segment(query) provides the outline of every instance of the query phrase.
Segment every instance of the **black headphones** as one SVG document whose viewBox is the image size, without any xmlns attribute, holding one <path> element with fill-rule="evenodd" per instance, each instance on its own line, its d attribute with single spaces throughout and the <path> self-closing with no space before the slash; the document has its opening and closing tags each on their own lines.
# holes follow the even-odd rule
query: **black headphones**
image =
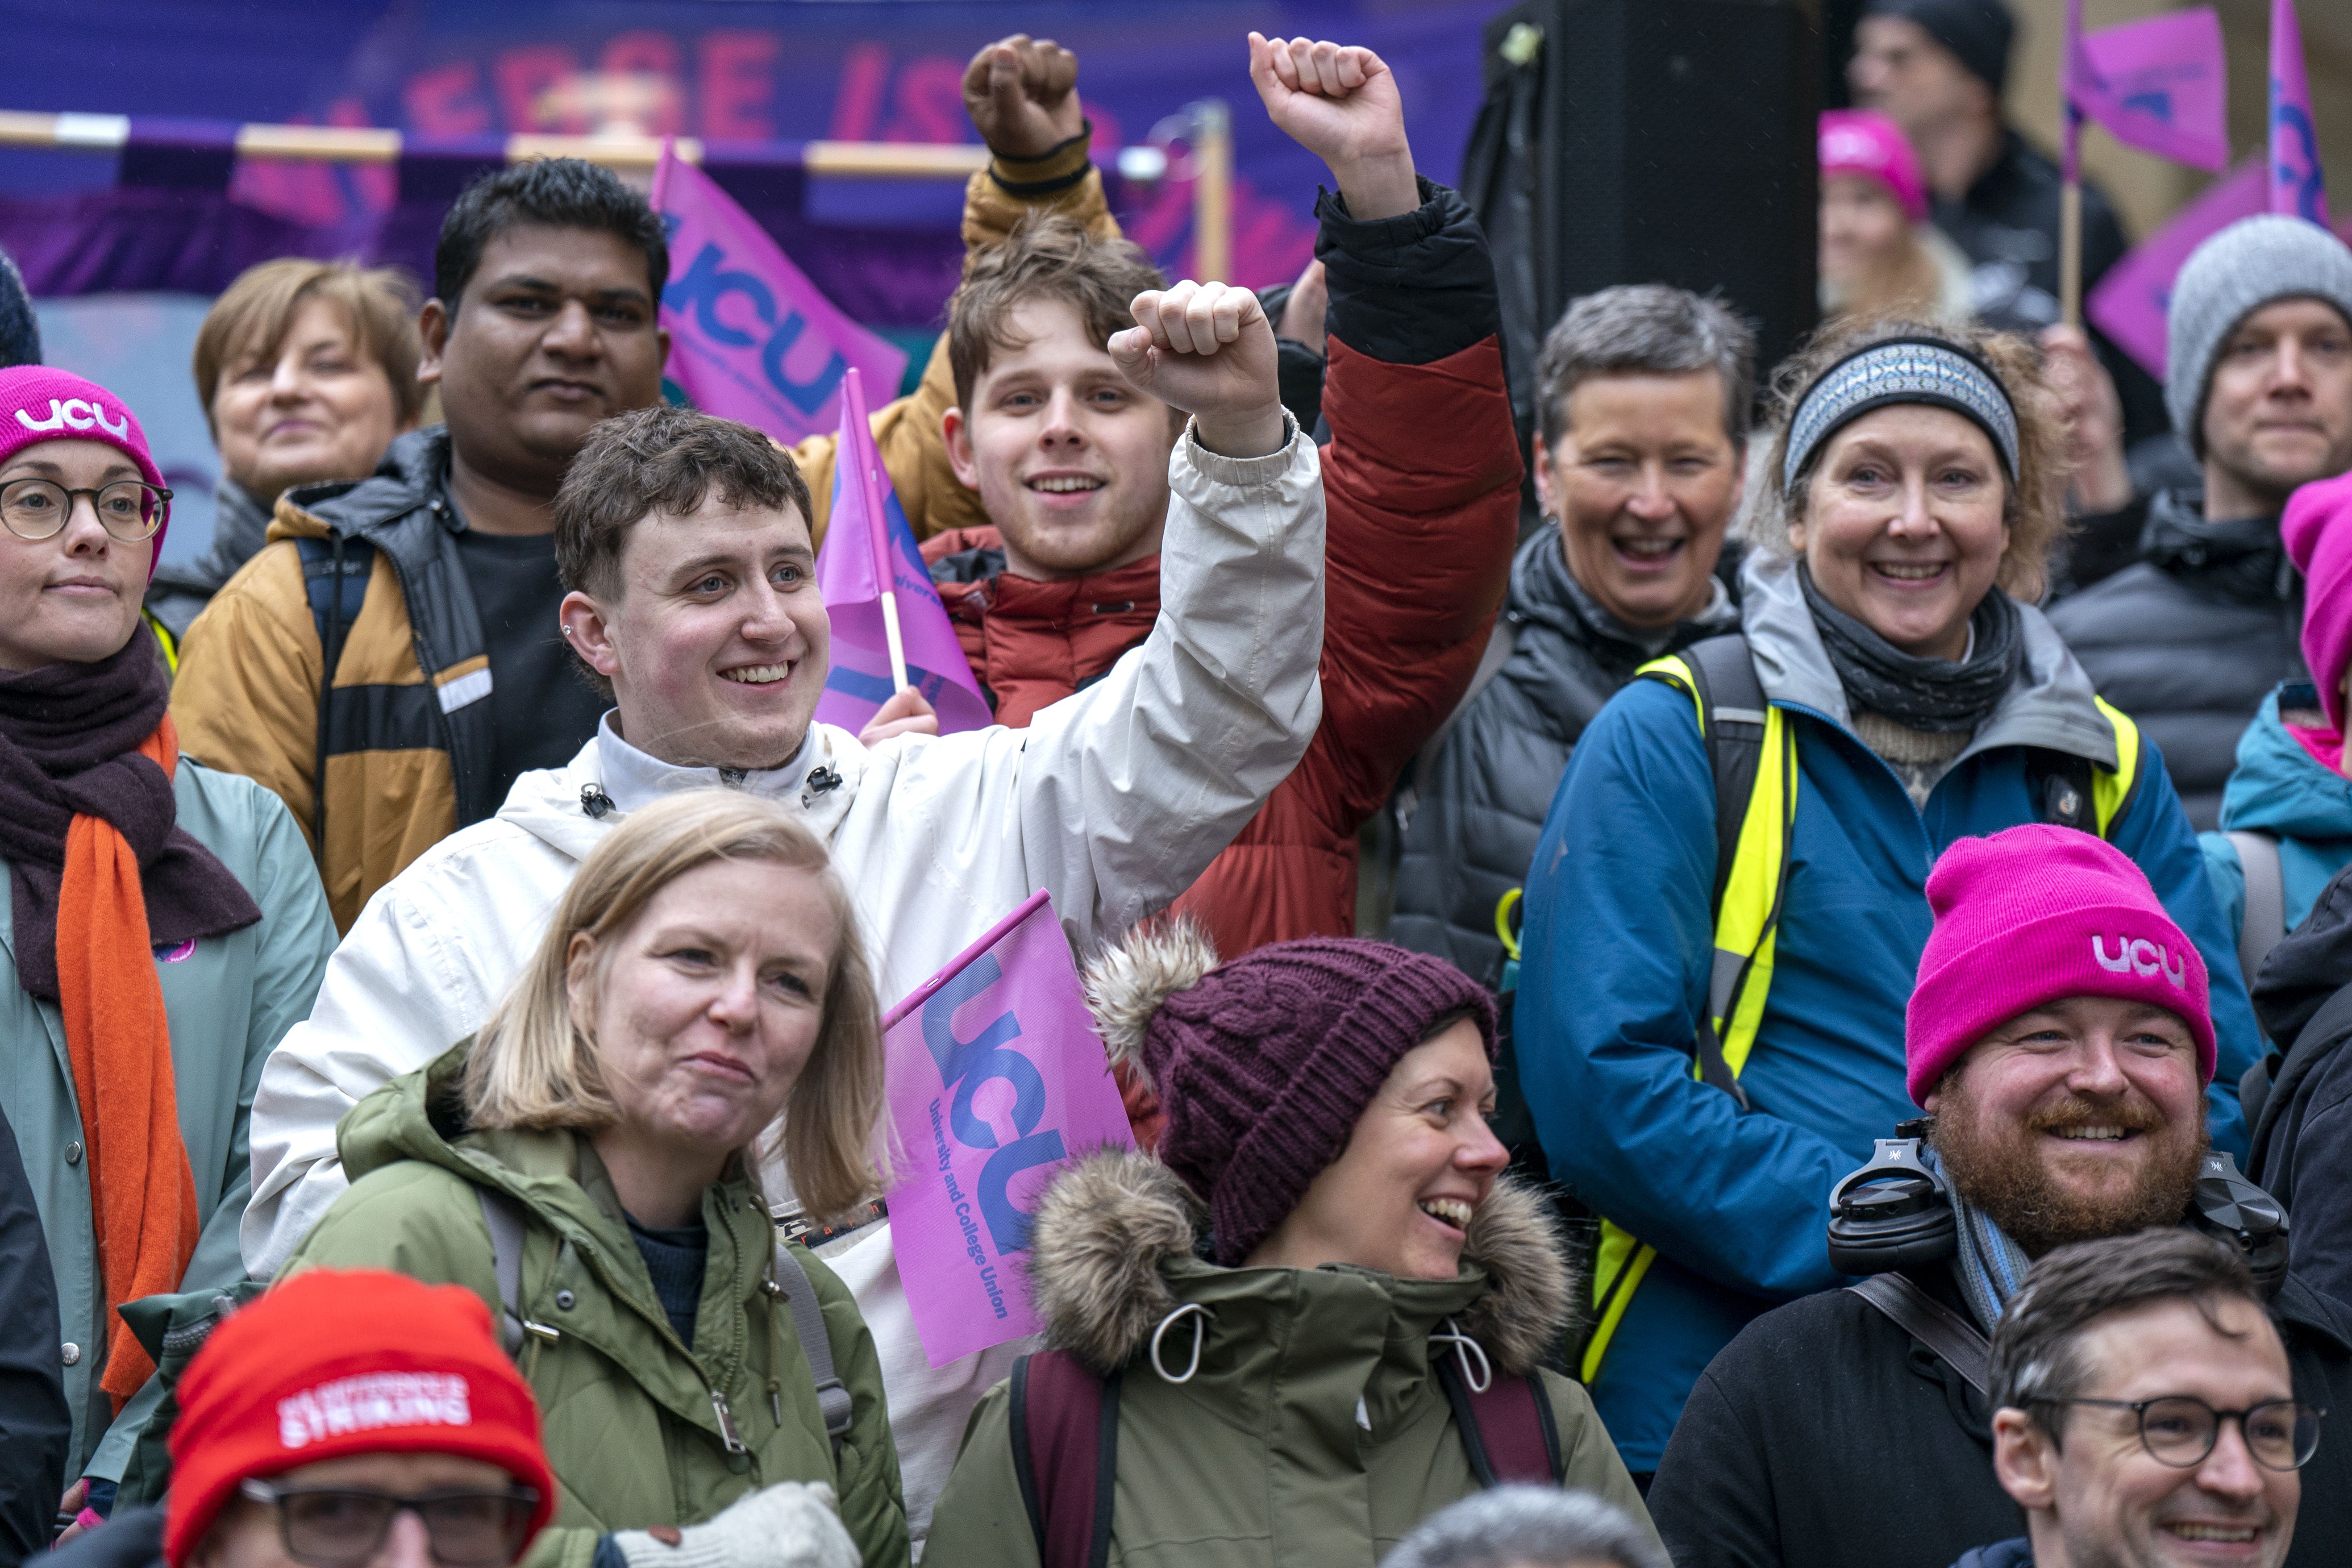
<svg viewBox="0 0 2352 1568">
<path fill-rule="evenodd" d="M 1933 1124 L 1930 1117 L 1900 1123 L 1893 1139 L 1877 1140 L 1872 1161 L 1841 1181 L 1832 1192 L 1827 1255 L 1833 1268 L 1849 1275 L 1879 1274 L 1940 1261 L 1957 1252 L 1958 1232 L 1948 1186 L 1919 1159 L 1921 1143 Z M 2237 1246 L 2263 1297 L 2273 1295 L 2288 1272 L 2288 1217 L 2281 1203 L 2242 1173 L 2227 1152 L 2206 1152 L 2183 1223 Z"/>
<path fill-rule="evenodd" d="M 2288 1216 L 2282 1204 L 2240 1172 L 2231 1154 L 2210 1150 L 2205 1155 L 2193 1190 L 2187 1224 L 2239 1247 L 2258 1289 L 2265 1299 L 2275 1294 L 2288 1271 Z"/>
<path fill-rule="evenodd" d="M 1900 1123 L 1895 1138 L 1877 1140 L 1872 1161 L 1837 1184 L 1831 1195 L 1828 1253 L 1832 1267 L 1848 1276 L 1879 1274 L 1936 1262 L 1957 1252 L 1957 1221 L 1946 1183 L 1920 1159 L 1921 1142 L 1930 1123 L 1926 1118 Z"/>
</svg>

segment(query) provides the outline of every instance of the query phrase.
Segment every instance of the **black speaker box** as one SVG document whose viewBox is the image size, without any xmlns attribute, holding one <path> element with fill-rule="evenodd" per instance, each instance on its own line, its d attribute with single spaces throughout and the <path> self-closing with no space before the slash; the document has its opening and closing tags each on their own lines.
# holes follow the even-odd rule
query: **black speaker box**
<svg viewBox="0 0 2352 1568">
<path fill-rule="evenodd" d="M 1757 327 L 1760 372 L 1768 373 L 1816 322 L 1817 120 L 1823 69 L 1819 19 L 1812 0 L 1522 0 L 1485 27 L 1486 99 L 1466 157 L 1462 189 L 1486 226 L 1496 254 L 1514 383 L 1523 418 L 1534 348 L 1570 300 L 1608 285 L 1659 281 L 1720 295 Z"/>
</svg>

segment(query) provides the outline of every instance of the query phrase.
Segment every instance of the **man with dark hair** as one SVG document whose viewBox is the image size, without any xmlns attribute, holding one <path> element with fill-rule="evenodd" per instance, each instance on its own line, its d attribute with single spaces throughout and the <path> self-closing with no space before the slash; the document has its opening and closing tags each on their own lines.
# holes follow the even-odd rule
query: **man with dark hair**
<svg viewBox="0 0 2352 1568">
<path fill-rule="evenodd" d="M 1856 104 L 1884 111 L 1897 122 L 1915 146 L 1932 193 L 1932 221 L 1969 258 L 1976 314 L 1989 325 L 2033 335 L 2059 321 L 2060 170 L 2005 121 L 2002 97 L 2016 24 L 2007 0 L 1870 0 L 1856 28 L 1847 76 Z M 2152 377 L 2095 331 L 2091 340 L 2121 395 L 2126 441 L 2164 435 L 2163 403 Z M 2108 198 L 2095 182 L 2083 184 L 2083 284 L 2087 290 L 2122 257 L 2128 244 Z"/>
<path fill-rule="evenodd" d="M 490 815 L 522 772 L 561 764 L 593 734 L 604 702 L 575 677 L 557 632 L 551 499 L 590 428 L 614 414 L 658 403 L 667 338 L 655 319 L 668 262 L 660 223 L 639 195 L 599 165 L 562 159 L 525 163 L 488 175 L 463 192 L 445 220 L 436 258 L 436 294 L 422 309 L 420 380 L 439 387 L 446 423 L 397 438 L 370 479 L 299 488 L 283 499 L 264 551 L 219 593 L 186 636 L 173 709 L 184 749 L 209 764 L 250 775 L 280 795 L 310 834 L 339 927 L 347 930 L 372 893 L 440 837 Z"/>
<path fill-rule="evenodd" d="M 1691 1394 L 1648 1497 L 1655 1521 L 1676 1562 L 1759 1568 L 1882 1568 L 1888 1563 L 1942 1563 L 2016 1534 L 2016 1510 L 1994 1473 L 1996 1399 L 1988 1398 L 1987 1336 L 2009 1331 L 2025 1283 L 2070 1244 L 2189 1224 L 2258 1246 L 2295 1397 L 2323 1409 L 2352 1402 L 2352 1313 L 2286 1268 L 2282 1238 L 2255 1223 L 2267 1200 L 2206 1149 L 2205 1089 L 2214 1070 L 2214 1037 L 2203 961 L 2128 858 L 2092 834 L 2037 824 L 1952 845 L 1926 885 L 1935 920 L 1908 1010 L 1909 1092 L 1934 1121 L 1923 1150 L 1889 1146 L 1855 1179 L 1827 1239 L 1833 1268 L 1875 1276 L 1860 1287 L 1808 1297 L 1755 1318 L 1710 1364 Z M 2352 1532 L 2352 1452 L 2338 1445 L 2315 1462 L 2296 1564 L 2336 1563 Z M 2203 1560 L 2176 1554 L 2088 1560 L 2155 1564 Z"/>
<path fill-rule="evenodd" d="M 2099 1568 L 2226 1561 L 2253 1568 L 2280 1568 L 2295 1536 L 2303 1467 L 2315 1454 L 2323 1412 L 2297 1400 L 2284 1344 L 2237 1247 L 2180 1229 L 2158 1229 L 2059 1247 L 2034 1264 L 1991 1340 L 1990 1389 L 1996 1476 L 2027 1517 L 2027 1536 L 1970 1551 L 1958 1568 Z M 2317 1543 L 2330 1558 L 2341 1558 L 2343 1540 Z"/>
<path fill-rule="evenodd" d="M 1446 957 L 1491 987 L 1504 987 L 1505 945 L 1498 926 L 1521 886 L 1570 752 L 1585 725 L 1643 662 L 1737 627 L 1737 547 L 1726 552 L 1726 532 L 1739 504 L 1756 376 L 1753 332 L 1723 303 L 1659 283 L 1613 287 L 1575 300 L 1547 336 L 1537 365 L 1536 489 L 1548 522 L 1517 550 L 1505 606 L 1470 692 L 1438 740 L 1418 756 L 1395 804 L 1401 851 L 1389 940 Z"/>
</svg>

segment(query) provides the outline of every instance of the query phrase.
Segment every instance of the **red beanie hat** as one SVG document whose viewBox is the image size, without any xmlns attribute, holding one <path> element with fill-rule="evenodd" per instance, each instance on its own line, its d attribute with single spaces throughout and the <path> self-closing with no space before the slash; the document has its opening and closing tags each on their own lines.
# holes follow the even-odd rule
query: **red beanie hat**
<svg viewBox="0 0 2352 1568">
<path fill-rule="evenodd" d="M 41 442 L 63 439 L 89 440 L 114 447 L 132 459 L 146 483 L 165 489 L 162 473 L 153 461 L 142 426 L 121 400 L 99 384 L 65 371 L 39 364 L 0 369 L 0 466 L 12 459 L 18 451 Z M 168 528 L 168 510 L 165 522 L 152 537 L 151 579 Z"/>
<path fill-rule="evenodd" d="M 530 1390 L 494 1337 L 489 1314 L 481 1299 L 461 1287 L 432 1286 L 386 1271 L 316 1269 L 300 1273 L 246 1307 L 215 1330 L 176 1386 L 181 1411 L 168 1438 L 173 1474 L 167 1502 L 164 1554 L 172 1568 L 181 1568 L 241 1482 L 351 1455 L 388 1452 L 446 1453 L 495 1463 L 540 1495 L 525 1542 L 547 1524 L 555 1509 L 555 1487 L 541 1447 L 540 1416 Z"/>
<path fill-rule="evenodd" d="M 2347 665 L 2352 665 L 2352 474 L 2301 486 L 2290 497 L 2281 524 L 2282 538 L 2289 555 L 2306 581 L 2301 648 L 2332 729 L 2341 735 L 2345 723 L 2343 679 Z"/>
<path fill-rule="evenodd" d="M 2146 1002 L 2180 1016 L 2196 1037 L 2201 1082 L 2210 1083 L 2217 1060 L 2205 964 L 2197 948 L 2168 916 L 2136 863 L 2091 833 L 2053 825 L 2030 825 L 1951 844 L 1930 873 L 1926 890 L 1935 918 L 1907 1011 L 1907 1089 L 1920 1104 L 1951 1066 L 1995 1026 L 2044 1004 L 2080 994 Z"/>
</svg>

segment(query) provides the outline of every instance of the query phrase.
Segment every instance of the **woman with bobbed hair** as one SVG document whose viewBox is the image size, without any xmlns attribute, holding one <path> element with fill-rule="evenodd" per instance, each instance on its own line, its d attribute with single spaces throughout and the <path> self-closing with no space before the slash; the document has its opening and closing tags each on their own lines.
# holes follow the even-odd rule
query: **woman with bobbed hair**
<svg viewBox="0 0 2352 1568">
<path fill-rule="evenodd" d="M 1594 1329 L 1580 1368 L 1632 1469 L 1654 1469 L 1685 1397 L 1716 1351 L 1773 1301 L 1836 1284 L 1824 1243 L 1831 1188 L 1916 1112 L 1905 1089 L 1905 1009 L 1931 921 L 1925 879 L 1945 846 L 2040 820 L 2096 832 L 2134 860 L 2207 961 L 2224 1071 L 2211 1107 L 2217 1141 L 2243 1139 L 2231 1077 L 2252 1060 L 2256 1033 L 2189 825 L 2152 743 L 2095 691 L 2035 604 L 2063 522 L 2063 432 L 2031 344 L 1972 329 L 1885 319 L 1832 325 L 1777 377 L 1778 427 L 1765 472 L 1772 490 L 1741 585 L 1741 631 L 1656 661 L 1595 717 L 1564 777 L 1531 866 L 1515 1037 L 1529 1104 L 1554 1173 L 1605 1220 L 1594 1268 Z"/>
<path fill-rule="evenodd" d="M 690 1561 L 718 1568 L 773 1568 L 802 1560 L 762 1525 L 779 1481 L 827 1484 L 868 1568 L 908 1563 L 908 1531 L 876 1349 L 848 1290 L 821 1261 L 776 1232 L 761 1168 L 782 1173 L 793 1208 L 830 1220 L 862 1205 L 878 1186 L 870 1150 L 882 1103 L 882 1057 L 873 983 L 848 899 L 817 839 L 780 806 L 731 790 L 675 795 L 621 821 L 580 867 L 531 962 L 478 1035 L 362 1100 L 341 1122 L 340 1146 L 353 1180 L 287 1266 L 375 1267 L 474 1289 L 490 1304 L 542 1409 L 561 1510 L 525 1561 L 579 1568 L 647 1568 L 685 1542 Z"/>
<path fill-rule="evenodd" d="M 196 560 L 159 570 L 147 605 L 174 640 L 182 637 L 215 594 L 263 547 L 278 495 L 298 485 L 362 479 L 374 472 L 394 437 L 418 426 L 427 390 L 415 377 L 421 353 L 417 289 L 398 270 L 297 258 L 267 261 L 244 271 L 217 300 L 199 329 L 192 359 L 196 391 L 221 458 L 211 542 Z"/>
<path fill-rule="evenodd" d="M 1508 1155 L 1486 1123 L 1494 1108 L 1495 1009 L 1486 991 L 1444 960 L 1369 940 L 1315 938 L 1268 944 L 1223 966 L 1197 927 L 1146 928 L 1089 967 L 1088 995 L 1112 1057 L 1150 1084 L 1166 1118 L 1158 1160 L 1132 1151 L 1094 1153 L 1054 1178 L 1036 1208 L 1027 1272 L 1050 1351 L 1025 1358 L 980 1405 L 933 1518 L 925 1561 L 965 1568 L 1085 1568 L 1087 1561 L 1171 1568 L 1375 1562 L 1429 1514 L 1501 1479 L 1564 1484 L 1603 1494 L 1654 1540 L 1640 1499 L 1580 1387 L 1539 1364 L 1573 1314 L 1573 1275 L 1546 1201 L 1503 1174 Z"/>
</svg>

